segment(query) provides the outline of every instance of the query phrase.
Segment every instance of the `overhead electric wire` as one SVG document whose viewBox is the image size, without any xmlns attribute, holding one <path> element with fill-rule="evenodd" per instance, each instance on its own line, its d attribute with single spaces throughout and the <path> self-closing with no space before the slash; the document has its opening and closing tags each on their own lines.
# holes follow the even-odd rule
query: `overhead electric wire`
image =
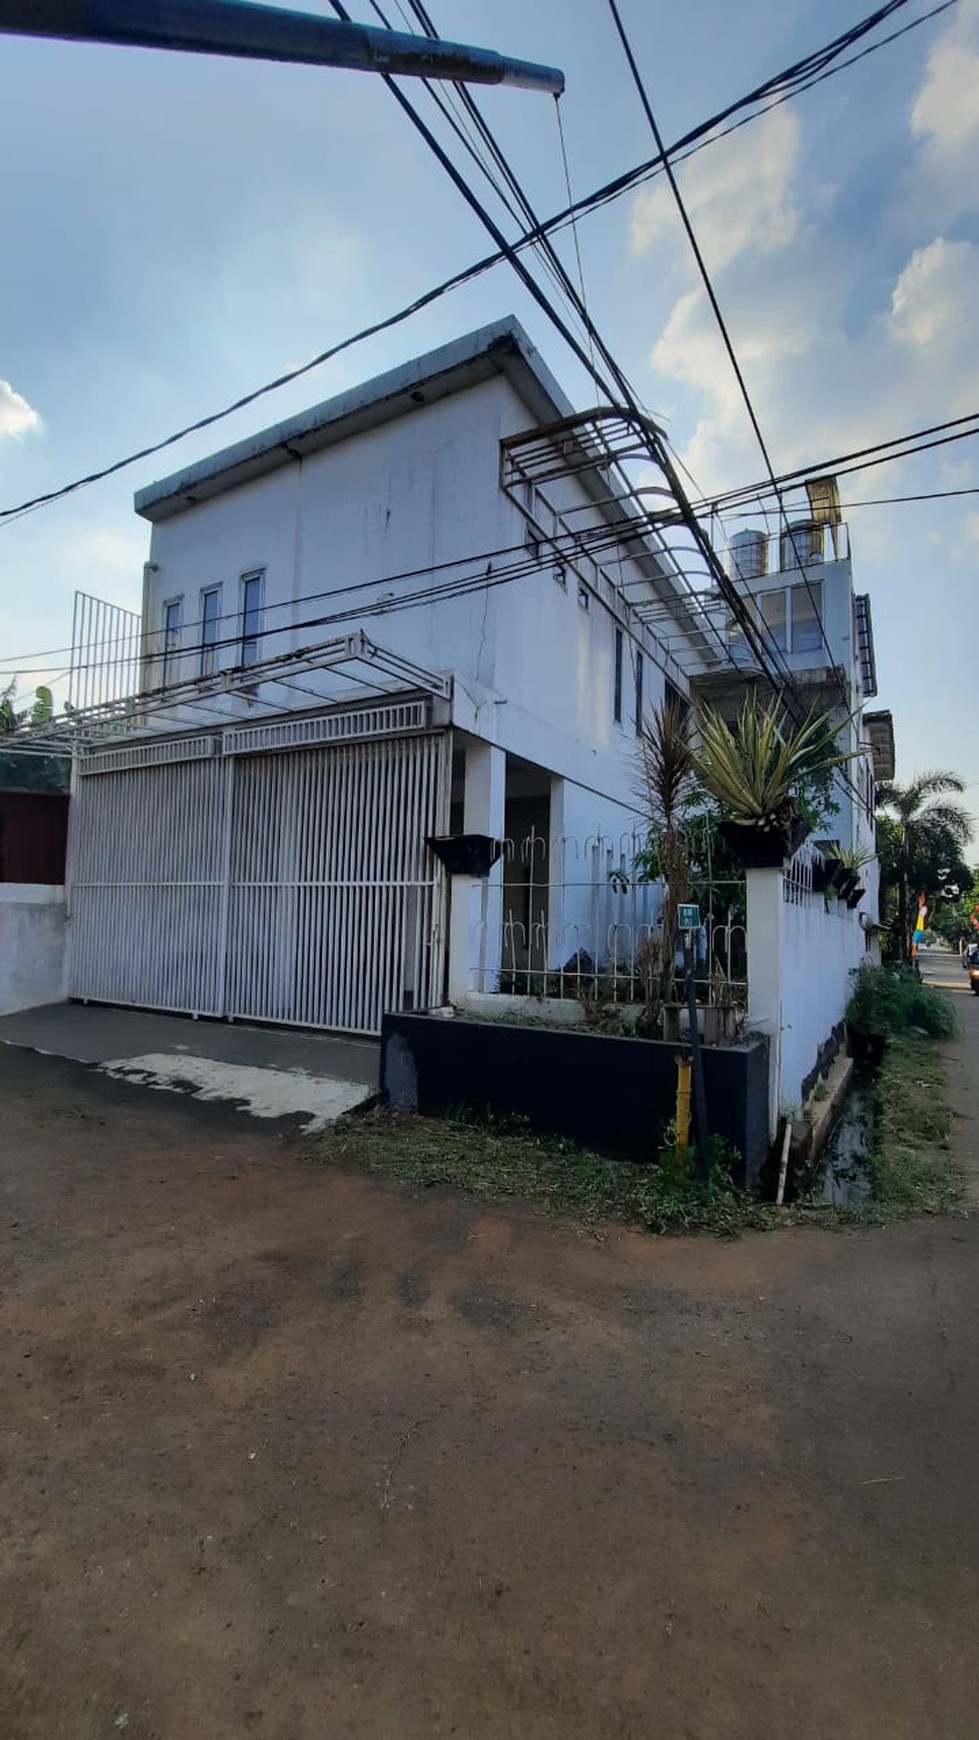
<svg viewBox="0 0 979 1740">
<path fill-rule="evenodd" d="M 544 243 L 563 278 L 570 299 L 577 303 L 579 315 L 594 345 L 611 374 L 637 431 L 641 431 L 650 457 L 663 476 L 707 568 L 728 603 L 746 641 L 762 669 L 797 721 L 801 716 L 801 700 L 792 674 L 782 658 L 784 680 L 774 675 L 763 644 L 766 633 L 777 658 L 779 654 L 774 638 L 763 620 L 754 616 L 725 570 L 691 509 L 668 451 L 638 403 L 627 378 L 576 293 L 573 284 L 549 241 Z M 513 270 L 586 369 L 590 364 L 579 342 L 448 156 L 396 79 L 382 74 L 390 91 L 465 199 L 498 244 L 504 248 Z M 342 0 L 330 0 L 333 11 L 346 22 L 350 17 Z M 613 401 L 615 396 L 595 367 L 596 385 Z M 726 641 L 711 622 L 722 652 L 735 664 Z M 521 196 L 530 219 L 536 217 L 528 199 Z M 895 9 L 907 0 L 891 0 L 887 12 Z M 473 99 L 467 94 L 467 106 L 475 107 Z M 518 185 L 511 172 L 511 185 Z M 793 700 L 786 698 L 786 687 Z"/>
<path fill-rule="evenodd" d="M 544 243 L 590 338 L 608 368 L 637 429 L 641 432 L 654 462 L 662 472 L 695 541 L 701 545 L 708 568 L 715 571 L 721 589 L 730 589 L 732 610 L 743 615 L 741 625 L 746 639 L 764 666 L 764 659 L 755 627 L 690 510 L 666 450 L 660 446 L 623 373 L 581 302 L 562 262 L 547 239 Z M 382 73 L 385 84 L 474 213 L 506 254 L 512 269 L 587 371 L 592 363 L 582 345 L 449 156 L 395 78 Z M 616 398 L 613 390 L 594 366 L 595 384 L 611 403 Z M 342 0 L 330 0 L 332 10 L 346 23 L 351 18 Z M 532 222 L 535 214 L 524 194 L 521 199 Z"/>
<path fill-rule="evenodd" d="M 929 491 L 918 493 L 896 495 L 878 498 L 867 498 L 847 501 L 841 504 L 843 514 L 847 515 L 854 509 L 927 502 L 951 498 L 971 497 L 979 494 L 979 486 Z M 752 510 L 740 508 L 725 518 L 745 519 L 754 517 Z"/>
<path fill-rule="evenodd" d="M 506 254 L 529 290 L 583 363 L 585 359 L 578 344 L 535 281 L 513 254 L 513 250 L 408 100 L 391 80 L 387 80 L 391 89 L 454 182 Z M 721 568 L 715 553 L 696 522 L 665 452 L 656 452 L 655 443 L 651 456 L 665 475 L 700 553 L 724 594 L 732 594 L 728 600 L 762 668 L 778 689 L 779 684 L 767 662 L 754 620 Z M 643 415 L 625 378 L 596 331 L 585 309 L 581 309 L 591 337 L 598 343 L 640 427 L 644 427 Z M 519 191 L 529 218 L 534 221 L 533 210 Z M 344 6 L 334 3 L 334 10 L 342 17 L 346 16 Z M 599 376 L 599 384 L 609 397 L 614 396 Z M 561 262 L 553 255 L 555 264 L 566 279 Z M 494 152 L 498 162 L 505 162 L 497 147 Z M 506 165 L 511 186 L 518 186 Z M 567 288 L 574 298 L 574 288 L 568 279 Z M 730 655 L 723 638 L 719 637 L 723 649 Z M 370 610 L 392 607 L 375 604 Z M 786 676 L 791 684 L 791 674 L 786 669 Z"/>
<path fill-rule="evenodd" d="M 398 325 L 507 259 L 506 250 L 498 249 L 435 285 L 401 308 L 322 350 L 307 362 L 283 372 L 216 411 L 208 413 L 160 440 L 144 445 L 124 457 L 12 507 L 0 510 L 0 525 L 14 523 L 18 518 L 114 475 L 218 423 L 319 368 L 347 350 Z M 812 85 L 782 90 L 796 70 L 790 66 L 679 138 L 668 150 L 673 161 L 681 162 Z M 515 251 L 534 246 L 540 235 L 553 233 L 580 217 L 613 201 L 663 170 L 662 158 L 657 155 L 570 204 L 512 243 Z M 957 2 L 944 0 L 942 4 L 847 61 L 839 61 L 820 72 L 813 82 L 818 82 L 889 43 Z M 718 131 L 723 121 L 775 91 L 781 91 L 773 103 L 748 115 L 729 128 Z M 851 41 L 875 25 L 880 13 L 873 13 L 842 40 Z M 806 58 L 814 61 L 827 55 L 842 39 Z"/>
<path fill-rule="evenodd" d="M 563 552 L 543 565 L 538 555 L 528 554 L 494 571 L 492 564 L 493 555 L 527 550 L 525 544 L 519 544 L 428 567 L 349 584 L 265 608 L 283 608 L 324 598 L 339 599 L 390 585 L 399 580 L 419 579 L 441 569 L 466 566 L 480 570 L 433 586 L 429 581 L 413 590 L 390 597 L 353 601 L 340 609 L 267 627 L 263 620 L 255 635 L 247 637 L 261 641 L 350 621 L 395 614 L 402 610 L 449 601 L 530 577 L 564 565 L 574 568 L 573 552 Z M 159 644 L 143 654 L 156 662 L 166 657 L 177 664 L 203 653 L 215 654 L 241 645 L 243 637 L 240 625 L 234 634 L 165 647 L 163 629 L 152 631 Z M 593 529 L 603 537 L 595 539 L 588 553 L 621 547 L 621 528 L 606 526 Z M 240 624 L 239 613 L 229 613 L 217 620 L 233 619 Z M 101 667 L 97 664 L 75 666 L 76 671 Z M 662 641 L 663 637 L 650 630 L 653 640 Z M 644 620 L 637 609 L 635 613 L 640 624 Z"/>
<path fill-rule="evenodd" d="M 653 112 L 649 98 L 615 0 L 608 0 L 611 15 L 634 83 L 655 142 L 706 292 L 726 349 L 769 475 L 774 477 L 766 444 L 711 280 Z M 798 696 L 797 684 L 772 631 L 767 630 L 773 656 L 782 669 L 785 682 L 793 695 Z M 809 585 L 814 611 L 832 668 L 836 668 L 812 589 Z M 744 633 L 749 622 L 755 630 L 753 613 L 745 605 L 737 615 Z M 849 713 L 849 698 L 840 684 L 842 702 Z M 749 644 L 757 655 L 755 636 L 746 634 Z M 772 681 L 771 668 L 762 660 L 762 668 Z M 893 10 L 904 0 L 892 0 L 887 12 Z M 781 686 L 777 681 L 773 686 L 785 699 Z M 727 597 L 726 584 L 721 580 L 721 587 Z M 724 573 L 718 561 L 718 576 Z M 763 618 L 759 617 L 762 626 L 767 628 Z M 800 560 L 799 568 L 805 579 Z M 728 582 L 733 593 L 733 582 Z"/>
<path fill-rule="evenodd" d="M 800 486 L 808 478 L 825 475 L 842 476 L 912 457 L 921 452 L 979 435 L 979 411 L 952 420 L 782 473 L 774 479 L 777 490 Z M 696 510 L 706 513 L 714 509 L 725 509 L 772 493 L 772 481 L 761 480 L 704 498 L 694 504 Z M 923 438 L 956 429 L 956 433 L 934 441 Z"/>
<path fill-rule="evenodd" d="M 608 5 L 629 69 L 658 151 L 663 158 L 664 170 L 734 374 L 773 489 L 777 490 L 772 462 L 748 388 L 705 261 L 656 121 L 649 96 L 619 10 L 618 0 L 608 0 Z M 850 720 L 852 703 L 849 688 L 838 667 L 826 631 L 818 601 L 801 559 L 793 532 L 779 496 L 779 507 L 798 571 L 809 596 L 830 670 L 835 675 L 845 716 Z M 847 788 L 857 802 L 863 801 L 858 789 L 845 766 L 833 769 L 833 776 L 841 789 Z M 778 645 L 774 633 L 770 631 L 769 639 L 794 695 L 798 689 L 782 650 Z M 892 0 L 892 4 L 882 10 L 881 17 L 896 10 L 903 0 Z M 775 689 L 784 703 L 784 692 L 777 683 Z M 750 618 L 750 612 L 744 610 L 745 621 Z M 763 665 L 770 680 L 770 671 Z"/>
</svg>

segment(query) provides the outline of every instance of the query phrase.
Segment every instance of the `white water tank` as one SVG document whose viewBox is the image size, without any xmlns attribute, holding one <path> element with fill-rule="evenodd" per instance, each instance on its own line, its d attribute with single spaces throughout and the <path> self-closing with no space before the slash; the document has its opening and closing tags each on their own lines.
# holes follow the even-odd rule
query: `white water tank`
<svg viewBox="0 0 979 1740">
<path fill-rule="evenodd" d="M 809 520 L 791 523 L 782 534 L 780 542 L 780 569 L 784 572 L 813 563 L 822 562 L 824 554 L 824 527 Z"/>
<path fill-rule="evenodd" d="M 731 577 L 747 581 L 764 576 L 767 570 L 767 533 L 758 529 L 746 529 L 737 533 L 731 538 L 729 546 L 729 564 Z"/>
</svg>

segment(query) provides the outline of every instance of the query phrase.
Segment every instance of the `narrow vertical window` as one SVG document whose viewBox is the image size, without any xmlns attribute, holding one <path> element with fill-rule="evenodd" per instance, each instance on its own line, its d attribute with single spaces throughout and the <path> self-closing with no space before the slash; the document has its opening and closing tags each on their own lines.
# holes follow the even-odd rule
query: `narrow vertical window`
<svg viewBox="0 0 979 1740">
<path fill-rule="evenodd" d="M 644 673 L 642 652 L 637 650 L 635 662 L 635 730 L 637 735 L 641 735 L 643 723 L 643 708 L 644 702 L 643 691 Z"/>
<path fill-rule="evenodd" d="M 763 633 L 763 640 L 767 638 L 776 649 L 784 652 L 788 650 L 787 632 L 786 593 L 784 589 L 762 593 L 759 598 L 760 610 L 763 627 L 767 634 Z"/>
<path fill-rule="evenodd" d="M 214 673 L 215 666 L 215 649 L 218 638 L 220 614 L 220 586 L 203 591 L 201 597 L 201 677 L 207 677 Z"/>
<path fill-rule="evenodd" d="M 818 651 L 822 644 L 822 581 L 816 580 L 808 583 L 796 585 L 791 588 L 791 644 L 793 652 Z"/>
<path fill-rule="evenodd" d="M 162 679 L 164 687 L 176 679 L 177 657 L 179 650 L 182 610 L 182 597 L 165 603 L 164 608 L 163 633 L 163 664 Z"/>
<path fill-rule="evenodd" d="M 241 665 L 249 665 L 258 661 L 260 646 L 260 624 L 262 605 L 263 573 L 258 572 L 242 576 L 242 616 Z"/>
<path fill-rule="evenodd" d="M 624 639 L 622 630 L 616 626 L 614 630 L 614 718 L 616 723 L 622 724 L 623 694 L 623 643 Z"/>
</svg>

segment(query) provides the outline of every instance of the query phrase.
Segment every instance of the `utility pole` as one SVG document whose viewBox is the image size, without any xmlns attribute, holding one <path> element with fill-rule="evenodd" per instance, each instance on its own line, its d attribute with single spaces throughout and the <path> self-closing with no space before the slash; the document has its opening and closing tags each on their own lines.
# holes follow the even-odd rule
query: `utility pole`
<svg viewBox="0 0 979 1740">
<path fill-rule="evenodd" d="M 566 82 L 560 70 L 503 56 L 493 51 L 336 20 L 248 0 L 0 0 L 0 33 L 302 63 L 460 83 L 505 84 L 560 95 Z"/>
</svg>

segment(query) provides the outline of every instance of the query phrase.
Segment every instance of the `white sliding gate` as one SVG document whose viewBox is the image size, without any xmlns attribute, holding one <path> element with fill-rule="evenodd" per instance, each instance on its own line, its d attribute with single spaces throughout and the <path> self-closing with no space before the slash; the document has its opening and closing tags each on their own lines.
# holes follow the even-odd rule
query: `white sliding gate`
<svg viewBox="0 0 979 1740">
<path fill-rule="evenodd" d="M 80 764 L 73 807 L 69 880 L 70 996 L 119 1004 L 367 1033 L 379 1031 L 382 1012 L 441 1002 L 443 963 L 443 875 L 424 838 L 447 831 L 447 735 L 429 731 L 358 741 L 335 741 L 337 724 L 358 718 L 350 713 L 95 752 Z M 377 712 L 407 725 L 424 719 L 423 703 L 407 703 Z"/>
</svg>

